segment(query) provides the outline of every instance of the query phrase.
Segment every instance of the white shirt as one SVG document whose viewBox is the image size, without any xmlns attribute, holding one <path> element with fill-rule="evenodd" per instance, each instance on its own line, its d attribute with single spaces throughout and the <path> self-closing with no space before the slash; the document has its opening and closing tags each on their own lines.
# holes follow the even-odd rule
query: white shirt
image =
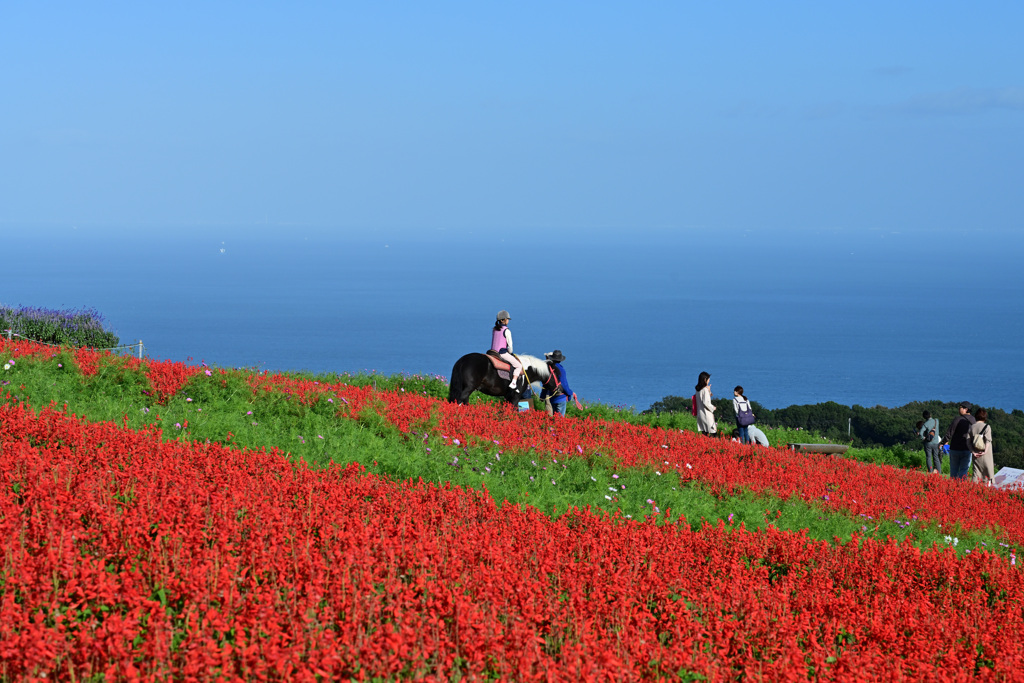
<svg viewBox="0 0 1024 683">
<path fill-rule="evenodd" d="M 747 427 L 749 438 L 756 443 L 763 446 L 771 446 L 765 434 L 753 424 Z"/>
<path fill-rule="evenodd" d="M 510 329 L 506 327 L 503 333 L 507 343 L 507 349 L 509 353 L 513 353 L 513 345 L 511 333 Z"/>
</svg>

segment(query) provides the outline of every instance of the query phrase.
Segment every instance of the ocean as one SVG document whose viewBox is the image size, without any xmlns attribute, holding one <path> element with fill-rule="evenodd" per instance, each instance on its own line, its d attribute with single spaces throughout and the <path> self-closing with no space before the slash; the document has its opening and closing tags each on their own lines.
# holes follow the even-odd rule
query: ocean
<svg viewBox="0 0 1024 683">
<path fill-rule="evenodd" d="M 1021 316 L 1023 236 L 977 232 L 898 233 L 796 232 L 786 237 L 752 231 L 697 231 L 692 235 L 653 231 L 591 234 L 585 231 L 330 231 L 296 227 L 103 229 L 99 228 L 16 228 L 1 227 L 4 270 L 0 304 L 98 310 L 125 344 L 141 340 L 149 357 L 232 367 L 325 372 L 369 372 L 449 375 L 454 361 L 467 352 L 487 350 L 496 311 L 509 310 L 516 352 L 539 356 L 558 347 L 564 352 L 570 384 L 583 400 L 643 410 L 667 395 L 690 397 L 700 371 L 711 372 L 714 395 L 731 398 L 734 385 L 742 385 L 750 398 L 770 408 L 827 401 L 850 405 L 893 407 L 920 400 L 967 401 L 1008 410 L 1024 407 L 1024 323 Z"/>
</svg>

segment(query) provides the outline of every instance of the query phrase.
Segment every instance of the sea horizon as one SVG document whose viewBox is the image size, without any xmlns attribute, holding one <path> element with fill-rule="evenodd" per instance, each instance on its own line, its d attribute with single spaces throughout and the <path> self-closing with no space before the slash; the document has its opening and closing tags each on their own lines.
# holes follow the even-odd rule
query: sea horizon
<svg viewBox="0 0 1024 683">
<path fill-rule="evenodd" d="M 1013 312 L 1024 288 L 1015 276 L 1022 238 L 1001 234 L 984 273 L 957 281 L 964 271 L 939 260 L 922 262 L 929 236 L 895 233 L 850 237 L 839 231 L 805 234 L 784 244 L 741 230 L 692 239 L 657 231 L 642 232 L 631 243 L 587 239 L 582 231 L 524 231 L 518 240 L 498 231 L 429 233 L 308 231 L 271 235 L 244 229 L 118 231 L 62 228 L 47 232 L 17 231 L 4 238 L 7 251 L 14 254 L 0 303 L 10 306 L 96 309 L 125 345 L 140 340 L 151 358 L 283 371 L 448 375 L 461 354 L 486 350 L 495 312 L 509 310 L 516 351 L 538 356 L 557 348 L 564 352 L 570 384 L 582 399 L 641 411 L 667 396 L 690 396 L 699 371 L 710 371 L 715 397 L 731 397 L 734 385 L 742 385 L 748 397 L 770 408 L 834 401 L 844 405 L 897 407 L 915 401 L 962 401 L 1008 410 L 1019 409 L 1024 353 L 1019 342 L 1024 326 Z M 939 234 L 944 245 L 966 239 L 960 234 Z"/>
</svg>

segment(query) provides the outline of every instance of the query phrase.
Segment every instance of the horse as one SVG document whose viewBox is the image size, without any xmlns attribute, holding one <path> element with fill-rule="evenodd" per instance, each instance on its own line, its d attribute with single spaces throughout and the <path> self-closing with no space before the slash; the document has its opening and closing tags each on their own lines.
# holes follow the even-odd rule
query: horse
<svg viewBox="0 0 1024 683">
<path fill-rule="evenodd" d="M 502 379 L 491 360 L 483 353 L 469 353 L 457 360 L 452 369 L 449 391 L 448 401 L 453 403 L 467 404 L 470 396 L 475 390 L 489 395 L 502 397 L 509 403 L 515 405 L 533 382 L 547 383 L 550 379 L 551 375 L 545 360 L 529 355 L 516 355 L 523 366 L 523 374 L 519 377 L 516 387 L 510 387 L 508 379 Z"/>
</svg>

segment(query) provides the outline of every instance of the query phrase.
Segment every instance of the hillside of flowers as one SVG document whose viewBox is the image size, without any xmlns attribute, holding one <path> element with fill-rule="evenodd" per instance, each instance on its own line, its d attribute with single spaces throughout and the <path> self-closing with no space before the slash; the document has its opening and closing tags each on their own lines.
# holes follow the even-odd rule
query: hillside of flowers
<svg viewBox="0 0 1024 683">
<path fill-rule="evenodd" d="M 604 459 L 612 469 L 643 472 L 659 478 L 670 473 L 683 485 L 696 481 L 719 497 L 750 491 L 784 499 L 799 498 L 823 509 L 844 513 L 873 524 L 882 519 L 901 525 L 931 523 L 960 531 L 982 530 L 991 532 L 1007 547 L 1024 545 L 1024 494 L 999 490 L 904 469 L 873 466 L 827 455 L 798 453 L 781 448 L 765 448 L 700 437 L 691 431 L 648 427 L 621 422 L 586 419 L 555 420 L 538 411 L 519 413 L 503 410 L 500 404 L 457 406 L 431 396 L 404 390 L 378 390 L 369 385 L 360 386 L 257 371 L 238 372 L 198 365 L 117 357 L 117 369 L 139 371 L 152 390 L 154 412 L 144 424 L 161 425 L 186 437 L 202 417 L 199 397 L 240 376 L 253 395 L 271 395 L 309 406 L 336 421 L 357 418 L 367 413 L 378 414 L 409 438 L 439 440 L 454 446 L 484 448 L 491 457 L 528 456 L 534 464 L 545 458 L 562 461 Z M 77 348 L 72 359 L 83 376 L 94 375 L 113 358 L 105 352 Z M 54 349 L 40 345 L 7 343 L 8 348 L 0 347 L 5 355 L 55 362 Z M 186 396 L 183 420 L 170 425 L 161 422 L 160 409 L 179 393 Z M 307 438 L 299 434 L 297 442 L 276 441 L 270 446 L 302 451 Z M 538 466 L 537 479 L 541 479 L 542 466 L 558 466 L 547 460 Z M 660 507 L 661 500 L 651 499 L 652 510 Z M 425 447 L 437 461 L 442 454 Z"/>
<path fill-rule="evenodd" d="M 539 412 L 517 413 L 495 403 L 456 407 L 420 391 L 267 373 L 110 356 L 99 352 L 8 343 L 0 347 L 5 375 L 0 413 L 0 680 L 242 679 L 787 680 L 1015 680 L 1022 675 L 1024 590 L 1016 560 L 1024 504 L 1018 495 L 917 473 L 700 438 L 691 432 L 588 419 L 552 419 Z M 846 542 L 821 540 L 768 523 L 755 529 L 722 518 L 701 522 L 691 510 L 671 510 L 651 496 L 645 514 L 625 515 L 617 502 L 642 485 L 655 496 L 692 488 L 732 506 L 742 493 L 762 506 L 779 499 L 864 526 Z M 871 535 L 868 526 L 881 520 L 989 533 L 998 543 L 966 550 Z M 532 493 L 574 486 L 599 501 L 554 515 L 526 503 L 497 501 L 491 493 L 515 467 Z M 418 466 L 474 477 L 476 489 L 415 477 L 381 476 L 368 469 L 394 449 Z M 256 448 L 243 444 L 262 424 L 274 424 L 278 445 Z M 593 474 L 571 482 L 567 472 Z"/>
<path fill-rule="evenodd" d="M 1013 677 L 1024 663 L 1020 638 L 1024 590 L 1018 569 L 990 552 L 958 557 L 953 550 L 925 553 L 909 546 L 870 540 L 838 546 L 785 533 L 638 522 L 580 510 L 555 521 L 527 507 L 502 507 L 474 491 L 382 480 L 351 468 L 314 471 L 272 453 L 164 441 L 158 433 L 78 420 L 56 411 L 0 407 L 3 557 L 0 614 L 0 670 L 5 678 L 92 678 L 242 677 L 255 678 L 489 677 L 558 680 L 617 680 L 700 675 L 711 678 L 834 679 Z"/>
</svg>

